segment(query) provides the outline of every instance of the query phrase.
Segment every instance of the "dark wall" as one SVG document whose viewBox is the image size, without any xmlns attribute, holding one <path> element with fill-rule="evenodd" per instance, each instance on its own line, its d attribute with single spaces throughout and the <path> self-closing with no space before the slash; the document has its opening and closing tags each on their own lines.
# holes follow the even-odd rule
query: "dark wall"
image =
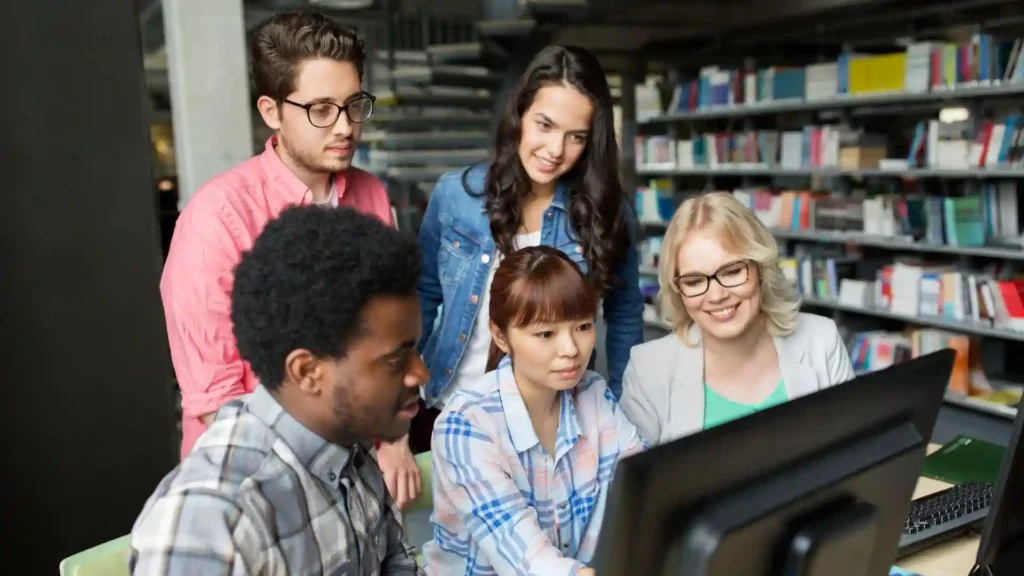
<svg viewBox="0 0 1024 576">
<path fill-rule="evenodd" d="M 160 261 L 154 191 L 143 102 L 142 61 L 135 3 L 50 0 L 48 2 L 0 2 L 0 243 L 0 481 L 0 556 L 6 566 L 26 564 L 32 574 L 55 574 L 60 558 L 129 531 L 138 511 L 161 477 L 175 465 L 169 361 L 158 292 Z"/>
</svg>

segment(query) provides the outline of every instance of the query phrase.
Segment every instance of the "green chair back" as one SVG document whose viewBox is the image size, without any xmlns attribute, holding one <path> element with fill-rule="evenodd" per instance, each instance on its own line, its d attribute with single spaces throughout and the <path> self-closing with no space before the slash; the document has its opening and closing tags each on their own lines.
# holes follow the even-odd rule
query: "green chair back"
<svg viewBox="0 0 1024 576">
<path fill-rule="evenodd" d="M 432 477 L 431 452 L 425 452 L 415 456 L 420 473 L 422 490 L 418 497 L 407 508 L 406 512 L 417 510 L 432 510 Z"/>
<path fill-rule="evenodd" d="M 60 576 L 129 576 L 128 555 L 130 548 L 130 535 L 125 535 L 73 555 L 63 560 L 60 564 Z"/>
<path fill-rule="evenodd" d="M 433 495 L 432 480 L 431 454 L 427 452 L 415 456 L 420 471 L 421 481 L 421 492 L 417 499 L 407 506 L 403 513 L 403 524 L 409 544 L 419 550 L 425 543 L 433 538 L 433 532 L 430 523 L 430 516 L 433 510 L 432 495 Z M 422 555 L 418 555 L 418 560 L 421 566 L 423 565 Z"/>
</svg>

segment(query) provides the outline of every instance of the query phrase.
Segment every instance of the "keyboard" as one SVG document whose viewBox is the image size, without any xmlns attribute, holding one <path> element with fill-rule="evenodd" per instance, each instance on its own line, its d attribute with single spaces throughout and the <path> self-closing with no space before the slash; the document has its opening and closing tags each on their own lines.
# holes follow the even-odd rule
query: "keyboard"
<svg viewBox="0 0 1024 576">
<path fill-rule="evenodd" d="M 980 528 L 988 514 L 994 485 L 986 483 L 964 483 L 913 501 L 901 537 L 897 558 L 901 558 L 922 549 L 930 547 L 969 531 Z"/>
</svg>

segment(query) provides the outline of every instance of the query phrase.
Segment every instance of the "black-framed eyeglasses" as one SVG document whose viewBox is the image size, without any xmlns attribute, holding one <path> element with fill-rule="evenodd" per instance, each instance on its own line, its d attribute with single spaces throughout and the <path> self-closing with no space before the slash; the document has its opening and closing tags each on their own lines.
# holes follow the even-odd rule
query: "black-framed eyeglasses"
<svg viewBox="0 0 1024 576">
<path fill-rule="evenodd" d="M 709 289 L 712 278 L 724 288 L 731 288 L 743 285 L 748 280 L 750 264 L 747 260 L 740 260 L 723 265 L 712 275 L 695 272 L 679 275 L 674 278 L 674 284 L 684 297 L 695 297 L 703 295 Z"/>
<path fill-rule="evenodd" d="M 284 98 L 284 102 L 306 110 L 309 122 L 314 126 L 320 128 L 334 127 L 343 110 L 352 123 L 364 123 L 371 117 L 375 96 L 366 92 L 362 92 L 350 100 L 343 106 L 330 102 L 318 102 L 303 104 Z"/>
</svg>

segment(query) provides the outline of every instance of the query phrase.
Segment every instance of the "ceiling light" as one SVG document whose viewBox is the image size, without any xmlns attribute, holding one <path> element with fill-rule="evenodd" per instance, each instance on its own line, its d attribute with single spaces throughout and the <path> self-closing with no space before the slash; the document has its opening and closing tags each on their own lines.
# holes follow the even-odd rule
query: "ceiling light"
<svg viewBox="0 0 1024 576">
<path fill-rule="evenodd" d="M 970 117 L 970 112 L 967 108 L 961 107 L 951 107 L 947 108 L 940 109 L 939 118 L 940 122 L 945 123 L 953 123 L 967 121 Z"/>
</svg>

